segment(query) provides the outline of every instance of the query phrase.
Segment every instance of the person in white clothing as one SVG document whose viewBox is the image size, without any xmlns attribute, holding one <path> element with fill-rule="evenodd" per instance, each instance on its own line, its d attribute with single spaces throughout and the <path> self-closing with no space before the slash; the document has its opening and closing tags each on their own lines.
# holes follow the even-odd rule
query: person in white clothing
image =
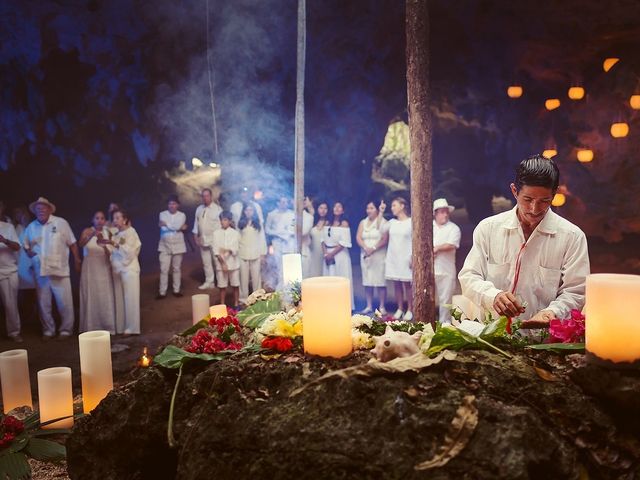
<svg viewBox="0 0 640 480">
<path fill-rule="evenodd" d="M 244 303 L 251 292 L 262 288 L 261 273 L 261 264 L 266 256 L 267 250 L 266 241 L 261 223 L 258 215 L 252 204 L 245 204 L 242 215 L 237 226 L 240 233 L 238 257 L 240 261 L 240 285 L 239 300 Z M 248 287 L 251 283 L 251 289 Z"/>
<path fill-rule="evenodd" d="M 434 219 L 433 223 L 434 263 L 435 289 L 439 307 L 439 322 L 450 324 L 452 320 L 449 307 L 451 303 L 456 280 L 456 267 L 455 263 L 456 251 L 460 247 L 461 232 L 459 227 L 449 220 L 450 214 L 456 208 L 449 205 L 445 198 L 438 198 L 433 203 L 433 209 Z"/>
<path fill-rule="evenodd" d="M 311 244 L 312 240 L 311 235 L 311 231 L 314 224 L 314 215 L 315 211 L 313 203 L 313 199 L 309 196 L 305 196 L 303 200 L 302 234 L 301 251 L 302 274 L 303 278 L 309 278 L 311 269 Z"/>
<path fill-rule="evenodd" d="M 215 260 L 217 279 L 217 285 L 220 290 L 220 304 L 225 304 L 226 292 L 227 287 L 231 286 L 233 297 L 233 307 L 237 306 L 239 302 L 239 296 L 240 274 L 239 275 L 240 264 L 238 256 L 240 235 L 232 226 L 233 216 L 229 211 L 223 211 L 220 216 L 221 229 L 214 231 L 213 245 L 213 249 L 215 256 Z"/>
<path fill-rule="evenodd" d="M 373 299 L 374 289 L 378 288 L 379 304 L 378 312 L 382 315 L 386 315 L 385 303 L 386 299 L 386 285 L 385 272 L 386 248 L 388 241 L 388 231 L 386 231 L 386 221 L 381 213 L 384 209 L 384 200 L 378 208 L 371 200 L 366 206 L 367 217 L 360 222 L 357 233 L 357 242 L 361 249 L 360 260 L 363 284 L 367 303 L 365 309 L 359 313 L 364 314 L 369 314 L 373 312 Z"/>
<path fill-rule="evenodd" d="M 392 201 L 391 208 L 394 218 L 388 222 L 387 227 L 389 238 L 385 263 L 385 278 L 394 282 L 395 296 L 397 305 L 397 309 L 394 315 L 395 320 L 413 321 L 412 286 L 412 226 L 408 201 L 401 197 L 397 197 Z M 407 303 L 407 310 L 403 311 L 405 298 Z"/>
<path fill-rule="evenodd" d="M 230 208 L 230 212 L 232 213 L 234 225 L 237 227 L 241 218 L 243 213 L 244 205 L 251 205 L 256 213 L 261 225 L 264 225 L 264 220 L 262 208 L 259 203 L 252 200 L 250 194 L 251 193 L 248 187 L 244 186 L 240 191 L 239 200 L 233 203 Z"/>
<path fill-rule="evenodd" d="M 578 227 L 554 213 L 550 208 L 552 200 L 559 185 L 559 170 L 553 160 L 537 155 L 522 161 L 517 168 L 514 182 L 510 186 L 517 204 L 513 209 L 482 220 L 474 230 L 473 245 L 458 276 L 463 294 L 476 304 L 510 318 L 523 317 L 522 328 L 545 328 L 553 318 L 566 318 L 572 309 L 580 310 L 584 307 L 586 278 L 590 269 L 586 236 Z"/>
<path fill-rule="evenodd" d="M 36 287 L 43 331 L 43 340 L 47 341 L 55 336 L 56 330 L 55 320 L 52 315 L 52 296 L 54 297 L 61 320 L 59 332 L 59 338 L 64 340 L 72 335 L 74 326 L 74 310 L 70 278 L 69 259 L 69 250 L 73 254 L 75 267 L 79 273 L 81 266 L 81 260 L 75 237 L 67 221 L 54 215 L 56 209 L 54 205 L 45 198 L 41 197 L 30 205 L 30 209 L 36 216 L 36 220 L 30 223 L 25 232 L 23 248 L 31 259 L 36 275 Z"/>
<path fill-rule="evenodd" d="M 214 232 L 221 228 L 219 217 L 222 211 L 221 207 L 213 201 L 212 190 L 207 188 L 203 190 L 201 195 L 203 203 L 196 208 L 195 219 L 192 231 L 194 239 L 200 250 L 205 276 L 205 281 L 198 288 L 202 290 L 213 288 L 215 286 L 214 279 L 214 254 L 212 249 Z"/>
<path fill-rule="evenodd" d="M 351 259 L 349 250 L 352 246 L 352 242 L 350 229 L 348 221 L 344 217 L 344 208 L 342 202 L 335 202 L 333 208 L 333 215 L 328 227 L 323 231 L 324 235 L 322 244 L 324 256 L 323 272 L 323 276 L 337 276 L 347 278 L 351 286 L 351 298 L 352 310 L 354 305 L 354 295 L 353 288 Z"/>
<path fill-rule="evenodd" d="M 18 264 L 19 291 L 18 296 L 18 305 L 20 312 L 21 322 L 28 323 L 32 320 L 40 322 L 39 316 L 36 286 L 36 276 L 31 259 L 27 254 L 23 247 L 17 252 L 15 252 Z M 24 244 L 24 237 L 27 227 L 32 220 L 31 214 L 26 206 L 19 206 L 14 209 L 13 214 L 14 226 L 19 239 L 20 246 Z"/>
<path fill-rule="evenodd" d="M 156 299 L 162 299 L 166 298 L 168 287 L 169 270 L 171 266 L 172 280 L 172 291 L 174 296 L 178 297 L 182 297 L 181 288 L 181 268 L 183 256 L 186 252 L 186 245 L 183 232 L 187 230 L 186 215 L 182 212 L 178 210 L 180 204 L 177 195 L 172 195 L 168 198 L 167 205 L 167 210 L 163 211 L 159 214 L 160 240 L 158 246 L 160 269 L 160 273 L 159 292 Z"/>
<path fill-rule="evenodd" d="M 10 339 L 17 343 L 22 343 L 21 330 L 21 324 L 18 306 L 18 292 L 19 288 L 18 267 L 17 261 L 15 253 L 20 250 L 20 245 L 18 236 L 12 223 L 6 222 L 0 216 L 0 302 L 4 309 L 7 334 Z"/>
<path fill-rule="evenodd" d="M 265 227 L 265 231 L 267 235 L 271 236 L 271 242 L 273 249 L 272 259 L 274 263 L 274 267 L 277 277 L 277 284 L 276 289 L 281 290 L 283 286 L 282 267 L 282 254 L 293 253 L 297 252 L 295 225 L 295 212 L 289 208 L 289 198 L 285 196 L 280 196 L 277 207 L 267 215 Z"/>
<path fill-rule="evenodd" d="M 328 203 L 324 201 L 318 201 L 316 208 L 316 212 L 314 220 L 314 225 L 311 229 L 309 234 L 310 240 L 307 273 L 307 277 L 315 277 L 322 276 L 323 272 L 324 258 L 324 254 L 322 246 L 322 242 L 324 237 L 324 230 L 327 228 L 329 207 Z"/>
</svg>

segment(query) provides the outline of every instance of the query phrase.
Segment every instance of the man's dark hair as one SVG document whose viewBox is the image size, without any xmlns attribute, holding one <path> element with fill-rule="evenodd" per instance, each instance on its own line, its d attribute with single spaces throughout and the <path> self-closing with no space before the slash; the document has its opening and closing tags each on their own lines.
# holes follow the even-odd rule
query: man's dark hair
<svg viewBox="0 0 640 480">
<path fill-rule="evenodd" d="M 231 212 L 226 210 L 220 213 L 219 218 L 220 220 L 225 219 L 230 220 L 228 221 L 233 221 L 233 216 Z"/>
<path fill-rule="evenodd" d="M 558 168 L 554 161 L 541 155 L 535 155 L 522 161 L 516 169 L 516 175 L 514 183 L 518 192 L 524 185 L 529 186 L 535 186 L 549 188 L 554 192 L 558 189 L 560 176 Z"/>
</svg>

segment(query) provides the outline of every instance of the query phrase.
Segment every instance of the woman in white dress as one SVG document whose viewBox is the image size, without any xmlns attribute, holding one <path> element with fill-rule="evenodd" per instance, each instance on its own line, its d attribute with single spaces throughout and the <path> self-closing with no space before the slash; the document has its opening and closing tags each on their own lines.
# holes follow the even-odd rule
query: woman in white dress
<svg viewBox="0 0 640 480">
<path fill-rule="evenodd" d="M 115 335 L 115 305 L 114 290 L 110 259 L 110 253 L 106 246 L 98 244 L 99 239 L 111 239 L 111 234 L 105 225 L 106 221 L 105 215 L 101 210 L 94 214 L 91 227 L 84 229 L 78 241 L 78 246 L 83 249 L 83 259 L 80 280 L 80 316 L 79 331 L 83 332 L 95 330 L 106 330 Z"/>
<path fill-rule="evenodd" d="M 362 274 L 362 283 L 364 287 L 367 305 L 360 313 L 365 314 L 372 313 L 374 288 L 378 288 L 379 302 L 379 311 L 382 315 L 386 315 L 385 303 L 386 297 L 386 287 L 385 270 L 386 248 L 388 240 L 388 233 L 385 228 L 387 222 L 372 200 L 366 206 L 367 217 L 360 222 L 357 233 L 357 242 L 361 249 L 360 261 Z M 384 210 L 384 202 L 380 203 L 380 209 Z"/>
<path fill-rule="evenodd" d="M 351 290 L 352 308 L 354 303 L 353 298 L 352 268 L 349 250 L 352 247 L 351 234 L 348 222 L 344 218 L 344 209 L 341 202 L 335 202 L 333 209 L 333 218 L 329 226 L 324 231 L 322 244 L 324 257 L 323 272 L 323 276 L 337 276 L 349 279 L 351 286 Z"/>
<path fill-rule="evenodd" d="M 120 296 L 124 309 L 124 314 L 121 318 L 116 309 L 116 333 L 122 333 L 126 335 L 140 334 L 140 265 L 138 259 L 141 243 L 136 231 L 131 225 L 130 218 L 126 212 L 120 210 L 113 213 L 113 226 L 118 229 L 117 233 L 110 239 L 97 240 L 99 245 L 109 245 L 111 252 L 111 264 L 114 275 L 114 287 L 116 299 Z"/>
<path fill-rule="evenodd" d="M 409 206 L 406 200 L 401 197 L 396 197 L 391 203 L 391 211 L 395 218 L 389 221 L 387 225 L 389 238 L 385 266 L 385 278 L 394 282 L 396 302 L 398 306 L 393 319 L 409 321 L 413 320 L 412 290 L 411 286 L 412 276 L 412 227 Z M 407 303 L 407 310 L 404 312 L 404 302 L 405 298 Z"/>
<path fill-rule="evenodd" d="M 310 239 L 309 252 L 309 256 L 308 277 L 317 277 L 323 275 L 324 255 L 322 244 L 324 231 L 328 224 L 328 219 L 327 217 L 329 209 L 327 202 L 318 202 L 315 214 L 314 225 L 309 234 Z"/>
<path fill-rule="evenodd" d="M 267 248 L 265 234 L 261 224 L 259 215 L 252 203 L 244 203 L 241 216 L 238 224 L 238 228 L 240 235 L 238 255 L 240 262 L 240 282 L 239 301 L 245 303 L 251 292 L 258 290 L 262 288 L 261 267 L 267 253 Z M 248 287 L 251 283 L 251 289 Z"/>
<path fill-rule="evenodd" d="M 311 244 L 312 240 L 311 235 L 311 231 L 314 225 L 314 218 L 315 210 L 313 197 L 305 196 L 303 202 L 302 235 L 301 249 L 302 273 L 303 278 L 308 278 L 312 276 L 318 276 L 316 275 L 310 275 L 311 261 Z"/>
</svg>

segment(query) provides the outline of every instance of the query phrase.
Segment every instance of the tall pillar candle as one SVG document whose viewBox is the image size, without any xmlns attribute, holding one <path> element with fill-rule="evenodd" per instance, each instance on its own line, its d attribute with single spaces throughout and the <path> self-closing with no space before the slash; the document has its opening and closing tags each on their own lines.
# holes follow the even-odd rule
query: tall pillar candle
<svg viewBox="0 0 640 480">
<path fill-rule="evenodd" d="M 1 384 L 4 414 L 17 407 L 24 406 L 32 407 L 32 401 L 27 350 L 21 349 L 7 351 L 0 353 L 0 380 Z"/>
<path fill-rule="evenodd" d="M 209 308 L 209 315 L 213 318 L 223 318 L 227 316 L 228 314 L 227 306 L 224 304 L 217 304 L 219 305 L 214 305 Z"/>
<path fill-rule="evenodd" d="M 283 284 L 286 286 L 291 283 L 298 282 L 302 282 L 302 264 L 301 255 L 296 253 L 290 254 L 284 254 L 282 258 Z"/>
<path fill-rule="evenodd" d="M 67 367 L 56 367 L 37 371 L 40 418 L 40 422 L 42 423 L 59 418 L 70 416 L 70 418 L 66 418 L 42 427 L 46 429 L 53 428 L 71 428 L 73 425 L 73 399 L 72 388 L 71 369 Z"/>
<path fill-rule="evenodd" d="M 587 352 L 595 356 L 599 359 L 617 363 L 630 363 L 640 361 L 640 322 L 636 313 L 640 311 L 640 275 L 614 274 L 592 274 L 586 278 L 586 327 L 585 335 Z"/>
<path fill-rule="evenodd" d="M 192 296 L 192 323 L 195 324 L 207 316 L 209 312 L 210 299 L 208 294 L 197 294 Z"/>
<path fill-rule="evenodd" d="M 351 325 L 351 285 L 348 279 L 341 277 L 315 277 L 302 280 L 301 292 L 303 309 L 303 339 L 305 353 L 326 357 L 342 358 L 352 352 Z"/>
<path fill-rule="evenodd" d="M 113 388 L 113 377 L 111 353 L 110 334 L 108 331 L 100 330 L 84 332 L 79 335 L 79 348 L 82 386 L 83 408 L 84 413 L 90 413 L 100 402 Z"/>
</svg>

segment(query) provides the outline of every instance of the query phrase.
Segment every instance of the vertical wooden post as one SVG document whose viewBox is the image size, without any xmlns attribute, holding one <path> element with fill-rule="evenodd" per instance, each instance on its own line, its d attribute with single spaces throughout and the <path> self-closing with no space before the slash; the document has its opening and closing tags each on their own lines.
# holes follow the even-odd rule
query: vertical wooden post
<svg viewBox="0 0 640 480">
<path fill-rule="evenodd" d="M 296 98 L 295 121 L 295 145 L 294 198 L 296 217 L 296 236 L 298 252 L 301 252 L 302 236 L 304 186 L 305 150 L 304 100 L 305 65 L 306 43 L 306 0 L 298 0 L 297 67 Z"/>
<path fill-rule="evenodd" d="M 435 323 L 435 298 L 433 257 L 432 166 L 432 131 L 429 107 L 430 94 L 429 81 L 429 25 L 428 0 L 406 0 L 406 42 L 408 107 L 411 151 L 410 156 L 412 224 L 414 317 L 419 321 Z"/>
</svg>

